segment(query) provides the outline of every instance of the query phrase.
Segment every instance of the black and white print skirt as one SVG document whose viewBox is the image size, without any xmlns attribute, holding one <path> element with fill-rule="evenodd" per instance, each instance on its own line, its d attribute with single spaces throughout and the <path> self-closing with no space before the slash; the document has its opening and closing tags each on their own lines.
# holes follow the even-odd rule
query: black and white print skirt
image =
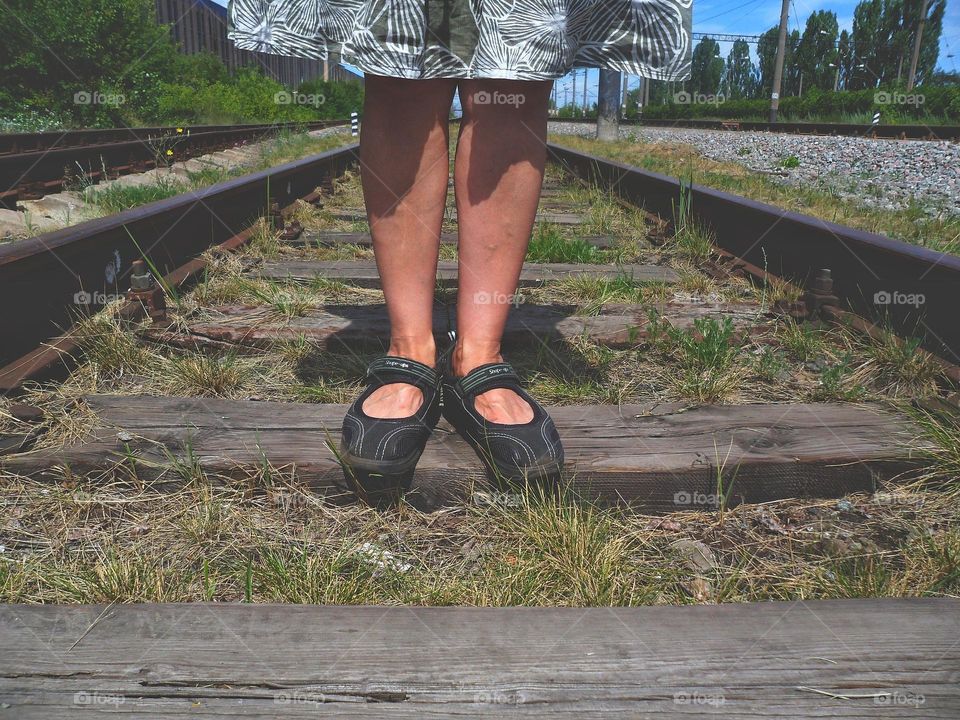
<svg viewBox="0 0 960 720">
<path fill-rule="evenodd" d="M 560 78 L 574 67 L 602 67 L 659 80 L 680 80 L 689 77 L 691 57 L 692 0 L 229 0 L 230 37 L 240 49 L 347 63 L 370 74 L 407 78 L 492 78 L 544 80 Z"/>
</svg>

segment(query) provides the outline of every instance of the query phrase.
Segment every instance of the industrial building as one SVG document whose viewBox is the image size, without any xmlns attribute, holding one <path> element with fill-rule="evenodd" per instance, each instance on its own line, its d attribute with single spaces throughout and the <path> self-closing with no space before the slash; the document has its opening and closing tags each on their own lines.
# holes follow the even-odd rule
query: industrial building
<svg viewBox="0 0 960 720">
<path fill-rule="evenodd" d="M 305 81 L 318 78 L 344 82 L 354 82 L 363 81 L 360 76 L 337 65 L 317 60 L 281 56 L 240 50 L 227 37 L 227 8 L 209 0 L 156 0 L 157 15 L 160 23 L 170 25 L 173 37 L 178 43 L 182 52 L 189 54 L 209 52 L 218 56 L 232 73 L 239 67 L 256 66 L 262 68 L 264 74 L 294 89 Z"/>
</svg>

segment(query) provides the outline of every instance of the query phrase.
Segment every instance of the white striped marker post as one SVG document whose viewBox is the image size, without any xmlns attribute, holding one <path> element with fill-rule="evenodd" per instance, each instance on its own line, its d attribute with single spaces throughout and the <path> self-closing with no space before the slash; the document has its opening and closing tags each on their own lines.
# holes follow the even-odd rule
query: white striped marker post
<svg viewBox="0 0 960 720">
<path fill-rule="evenodd" d="M 358 129 L 359 125 L 358 113 L 355 111 L 351 113 L 351 133 L 353 137 L 357 137 L 359 133 Z"/>
</svg>

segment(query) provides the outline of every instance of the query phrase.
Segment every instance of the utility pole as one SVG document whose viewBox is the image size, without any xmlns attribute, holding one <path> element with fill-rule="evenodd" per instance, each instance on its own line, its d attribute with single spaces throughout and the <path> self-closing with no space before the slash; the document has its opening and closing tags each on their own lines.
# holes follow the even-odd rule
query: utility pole
<svg viewBox="0 0 960 720">
<path fill-rule="evenodd" d="M 588 69 L 585 68 L 584 71 L 583 94 L 583 106 L 585 115 L 586 115 L 588 108 L 587 88 L 588 84 Z"/>
<path fill-rule="evenodd" d="M 915 39 L 908 81 L 906 91 L 910 92 L 914 87 L 915 80 L 922 38 L 927 12 L 928 0 L 921 0 L 921 8 L 918 28 Z"/>
<path fill-rule="evenodd" d="M 784 60 L 785 56 L 786 40 L 790 0 L 783 0 L 782 5 L 779 30 L 777 55 L 775 65 L 773 84 L 771 95 L 771 103 L 769 115 L 769 120 L 772 124 L 777 121 L 780 94 L 781 90 Z"/>
<path fill-rule="evenodd" d="M 621 92 L 621 116 L 625 118 L 626 114 L 626 105 L 629 88 L 629 76 L 627 73 L 623 73 L 622 87 Z"/>
<path fill-rule="evenodd" d="M 609 141 L 617 140 L 619 135 L 619 116 L 621 75 L 619 71 L 599 69 L 597 139 Z"/>
<path fill-rule="evenodd" d="M 574 69 L 572 72 L 572 79 L 573 83 L 572 92 L 573 108 L 574 112 L 573 115 L 576 116 L 576 109 L 577 87 L 577 71 Z"/>
</svg>

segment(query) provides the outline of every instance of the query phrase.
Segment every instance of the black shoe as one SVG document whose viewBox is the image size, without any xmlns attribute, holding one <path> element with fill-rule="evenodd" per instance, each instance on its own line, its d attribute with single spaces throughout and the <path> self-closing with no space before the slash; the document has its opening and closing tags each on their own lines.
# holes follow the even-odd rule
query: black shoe
<svg viewBox="0 0 960 720">
<path fill-rule="evenodd" d="M 416 465 L 430 436 L 440 417 L 440 376 L 437 371 L 419 362 L 396 356 L 386 356 L 373 361 L 367 369 L 368 386 L 349 408 L 343 422 L 339 453 L 347 484 L 370 505 L 382 505 L 394 502 L 410 487 Z M 365 400 L 380 387 L 394 383 L 407 383 L 420 388 L 423 394 L 422 404 L 414 414 L 406 418 L 390 419 L 369 417 L 362 409 Z"/>
<path fill-rule="evenodd" d="M 477 453 L 492 481 L 500 487 L 515 487 L 530 484 L 551 485 L 559 482 L 564 460 L 563 447 L 554 423 L 543 407 L 522 388 L 519 376 L 507 362 L 486 364 L 474 369 L 461 378 L 454 377 L 449 365 L 445 369 L 442 382 L 443 394 L 443 415 Z M 488 421 L 474 409 L 476 396 L 494 388 L 511 389 L 531 406 L 534 416 L 530 422 L 522 424 L 505 424 Z"/>
</svg>

